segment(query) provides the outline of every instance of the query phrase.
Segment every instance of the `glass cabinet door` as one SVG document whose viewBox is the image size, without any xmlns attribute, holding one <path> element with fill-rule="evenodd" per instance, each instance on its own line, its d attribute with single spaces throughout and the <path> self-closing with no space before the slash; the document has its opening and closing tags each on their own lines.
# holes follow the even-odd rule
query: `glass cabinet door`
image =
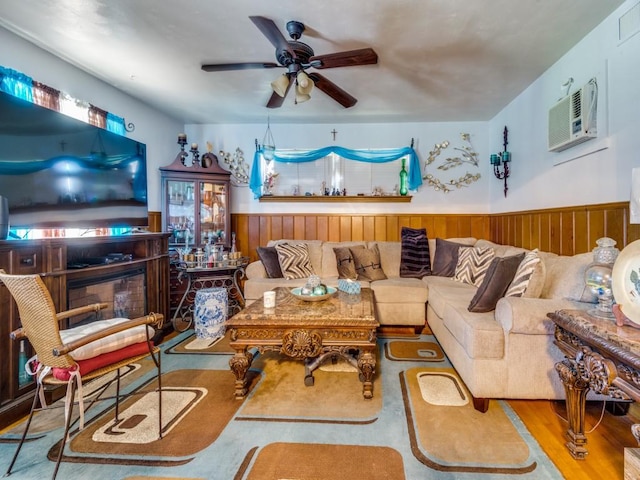
<svg viewBox="0 0 640 480">
<path fill-rule="evenodd" d="M 215 243 L 226 243 L 228 233 L 226 224 L 227 216 L 227 198 L 226 185 L 213 182 L 200 182 L 200 190 L 199 194 L 200 202 L 200 244 Z"/>
<path fill-rule="evenodd" d="M 173 234 L 170 243 L 187 245 L 186 244 L 192 245 L 195 243 L 194 238 L 196 224 L 195 209 L 196 182 L 192 181 L 167 180 L 166 190 L 168 199 L 166 222 L 166 231 Z"/>
</svg>

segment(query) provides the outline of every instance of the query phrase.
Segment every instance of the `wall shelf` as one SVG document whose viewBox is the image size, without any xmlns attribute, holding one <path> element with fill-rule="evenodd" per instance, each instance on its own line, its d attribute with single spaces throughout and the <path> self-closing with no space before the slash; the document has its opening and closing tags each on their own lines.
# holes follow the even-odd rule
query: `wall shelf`
<svg viewBox="0 0 640 480">
<path fill-rule="evenodd" d="M 310 196 L 301 195 L 295 196 L 271 195 L 264 195 L 258 198 L 260 202 L 307 202 L 322 203 L 326 202 L 331 203 L 371 203 L 375 202 L 384 203 L 406 203 L 411 202 L 412 196 L 401 196 L 397 195 L 381 196 L 373 196 L 369 195 L 365 196 L 322 196 L 318 195 Z"/>
</svg>

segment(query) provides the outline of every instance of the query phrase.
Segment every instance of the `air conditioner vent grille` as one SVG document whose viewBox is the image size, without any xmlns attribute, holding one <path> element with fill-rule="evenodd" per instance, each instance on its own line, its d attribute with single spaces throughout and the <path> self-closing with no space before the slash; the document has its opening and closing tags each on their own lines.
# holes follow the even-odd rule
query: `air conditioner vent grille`
<svg viewBox="0 0 640 480">
<path fill-rule="evenodd" d="M 548 118 L 548 145 L 549 151 L 559 152 L 597 136 L 597 85 L 595 77 L 579 90 L 561 99 L 557 104 L 550 108 Z"/>
</svg>

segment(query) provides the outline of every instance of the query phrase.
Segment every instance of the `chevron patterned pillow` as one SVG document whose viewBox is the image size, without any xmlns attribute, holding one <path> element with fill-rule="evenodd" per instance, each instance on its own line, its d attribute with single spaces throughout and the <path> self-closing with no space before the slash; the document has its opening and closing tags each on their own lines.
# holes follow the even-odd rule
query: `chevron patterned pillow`
<svg viewBox="0 0 640 480">
<path fill-rule="evenodd" d="M 275 246 L 277 252 L 280 265 L 283 274 L 286 279 L 298 279 L 307 278 L 315 273 L 311 265 L 308 249 L 306 244 L 302 243 L 298 244 L 290 244 L 284 243 Z"/>
<path fill-rule="evenodd" d="M 514 277 L 505 294 L 508 297 L 514 296 L 515 297 L 520 297 L 524 295 L 528 287 L 535 270 L 541 260 L 538 254 L 538 250 L 534 249 L 526 254 L 524 258 L 521 262 L 516 272 Z"/>
<path fill-rule="evenodd" d="M 460 247 L 456 269 L 454 275 L 454 279 L 458 281 L 479 287 L 495 255 L 493 248 L 487 247 L 483 248 L 469 247 Z"/>
</svg>

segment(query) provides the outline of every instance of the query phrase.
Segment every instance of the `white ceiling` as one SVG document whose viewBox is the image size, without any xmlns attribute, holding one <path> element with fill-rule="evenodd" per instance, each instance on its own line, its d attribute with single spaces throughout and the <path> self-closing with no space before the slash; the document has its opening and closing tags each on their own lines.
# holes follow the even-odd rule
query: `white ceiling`
<svg viewBox="0 0 640 480">
<path fill-rule="evenodd" d="M 112 85 L 186 123 L 263 123 L 268 114 L 274 123 L 349 123 L 419 121 L 488 121 L 621 4 L 624 0 L 324 0 L 320 1 L 202 0 L 0 0 L 0 25 Z M 279 110 L 264 107 L 271 94 L 270 83 L 285 69 L 262 69 L 208 73 L 201 71 L 201 63 L 252 62 L 275 62 L 274 47 L 249 19 L 250 14 L 271 18 L 288 39 L 285 27 L 288 20 L 301 21 L 308 27 L 300 40 L 312 46 L 316 55 L 372 47 L 380 57 L 377 65 L 324 69 L 321 73 L 359 100 L 353 108 L 345 109 L 316 88 L 309 102 L 295 105 L 292 90 Z"/>
</svg>

